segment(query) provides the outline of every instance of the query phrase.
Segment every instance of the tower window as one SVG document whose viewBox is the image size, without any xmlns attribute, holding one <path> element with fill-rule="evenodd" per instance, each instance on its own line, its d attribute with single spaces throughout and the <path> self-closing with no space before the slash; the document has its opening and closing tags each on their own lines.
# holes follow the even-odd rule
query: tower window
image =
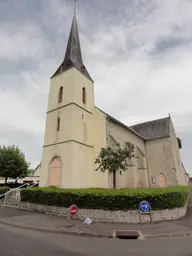
<svg viewBox="0 0 192 256">
<path fill-rule="evenodd" d="M 86 90 L 84 86 L 82 89 L 82 101 L 85 105 L 86 103 Z"/>
<path fill-rule="evenodd" d="M 58 116 L 57 121 L 57 131 L 61 130 L 60 129 L 60 118 Z"/>
<path fill-rule="evenodd" d="M 63 99 L 63 87 L 60 87 L 59 91 L 58 102 L 61 103 Z"/>
<path fill-rule="evenodd" d="M 85 70 L 85 68 L 84 64 L 81 68 L 81 70 L 84 74 Z"/>
</svg>

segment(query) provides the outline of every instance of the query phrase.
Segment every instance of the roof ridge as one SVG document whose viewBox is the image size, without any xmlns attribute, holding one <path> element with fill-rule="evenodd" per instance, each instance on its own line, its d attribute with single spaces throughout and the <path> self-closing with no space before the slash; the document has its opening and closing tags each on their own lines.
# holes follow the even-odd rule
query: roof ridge
<svg viewBox="0 0 192 256">
<path fill-rule="evenodd" d="M 160 121 L 164 120 L 169 119 L 169 117 L 166 117 L 162 118 L 156 119 L 148 121 L 147 121 L 133 125 L 129 126 L 132 127 L 133 127 L 145 124 L 150 124 Z"/>
</svg>

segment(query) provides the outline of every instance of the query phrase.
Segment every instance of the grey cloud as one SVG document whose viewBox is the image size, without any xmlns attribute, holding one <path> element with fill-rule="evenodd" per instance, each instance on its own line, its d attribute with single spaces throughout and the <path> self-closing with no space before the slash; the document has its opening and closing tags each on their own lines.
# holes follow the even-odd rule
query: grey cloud
<svg viewBox="0 0 192 256">
<path fill-rule="evenodd" d="M 173 37 L 166 37 L 161 39 L 156 42 L 154 49 L 152 52 L 152 54 L 164 54 L 171 50 L 172 50 L 177 47 L 182 47 L 180 46 L 191 44 L 192 46 L 192 39 L 175 38 Z"/>
<path fill-rule="evenodd" d="M 0 61 L 0 76 L 3 75 L 17 74 L 18 70 L 20 73 L 20 70 L 25 71 L 31 70 L 32 71 L 36 70 L 37 66 L 35 61 L 31 61 L 30 59 L 12 60 L 5 58 L 1 58 Z"/>
<path fill-rule="evenodd" d="M 45 1 L 43 0 L 35 0 L 31 1 L 19 0 L 15 1 L 11 0 L 1 0 L 0 3 L 0 21 L 3 22 L 6 20 L 7 23 L 19 23 L 21 26 L 23 22 L 26 22 L 33 21 L 38 12 L 44 9 L 45 3 Z"/>
</svg>

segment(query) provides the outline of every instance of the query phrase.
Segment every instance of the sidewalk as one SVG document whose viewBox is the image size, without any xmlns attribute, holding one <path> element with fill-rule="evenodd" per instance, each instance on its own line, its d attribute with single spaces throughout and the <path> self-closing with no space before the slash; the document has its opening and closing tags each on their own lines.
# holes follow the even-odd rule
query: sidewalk
<svg viewBox="0 0 192 256">
<path fill-rule="evenodd" d="M 120 224 L 100 223 L 94 222 L 90 225 L 83 224 L 83 221 L 77 220 L 67 220 L 63 218 L 41 214 L 42 213 L 31 212 L 14 208 L 0 207 L 0 224 L 2 224 L 20 228 L 25 229 L 54 233 L 60 233 L 72 235 L 78 235 L 96 237 L 102 237 L 113 238 L 113 230 L 137 230 L 141 232 L 145 238 L 151 238 L 177 236 L 192 236 L 192 228 L 186 220 L 187 219 L 175 221 L 168 221 L 159 223 L 149 224 Z"/>
</svg>

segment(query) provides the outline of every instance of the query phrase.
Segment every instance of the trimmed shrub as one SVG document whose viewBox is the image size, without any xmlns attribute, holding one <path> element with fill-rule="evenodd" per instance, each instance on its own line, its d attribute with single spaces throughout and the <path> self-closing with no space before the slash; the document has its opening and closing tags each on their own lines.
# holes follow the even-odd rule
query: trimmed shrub
<svg viewBox="0 0 192 256">
<path fill-rule="evenodd" d="M 5 193 L 10 189 L 7 187 L 0 187 L 0 196 Z M 2 197 L 0 197 L 0 198 L 1 198 Z"/>
<path fill-rule="evenodd" d="M 116 189 L 118 190 L 106 189 L 93 188 L 87 189 L 70 189 L 48 188 L 39 188 L 25 189 L 21 190 L 21 200 L 37 204 L 56 206 L 63 207 L 68 207 L 73 204 L 77 204 L 78 208 L 87 209 L 94 209 L 113 210 L 111 211 L 120 210 L 134 210 L 139 208 L 139 203 L 143 200 L 148 201 L 151 205 L 152 210 L 170 209 L 174 208 L 183 207 L 188 199 L 189 191 L 189 187 L 179 186 L 178 187 L 156 188 L 128 189 Z"/>
</svg>

